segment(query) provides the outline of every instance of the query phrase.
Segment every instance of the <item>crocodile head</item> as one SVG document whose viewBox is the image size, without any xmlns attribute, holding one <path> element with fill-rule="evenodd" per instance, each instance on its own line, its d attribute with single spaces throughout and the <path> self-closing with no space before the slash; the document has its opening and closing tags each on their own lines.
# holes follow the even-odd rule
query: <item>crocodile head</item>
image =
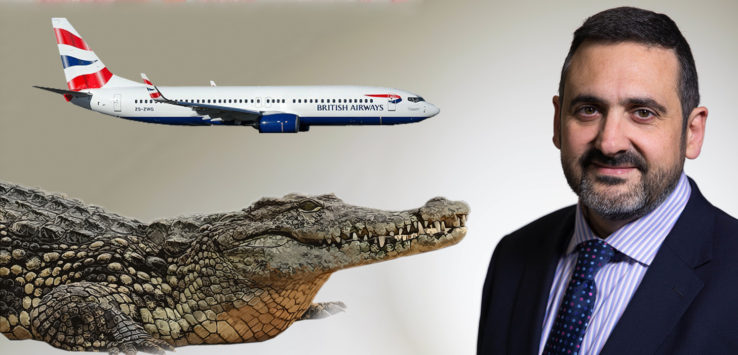
<svg viewBox="0 0 738 355">
<path fill-rule="evenodd" d="M 469 209 L 466 204 L 439 198 L 432 199 L 420 208 L 396 212 L 373 209 L 348 205 L 332 194 L 312 197 L 293 194 L 280 198 L 263 198 L 242 211 L 226 215 L 212 225 L 208 232 L 235 270 L 242 276 L 253 281 L 268 280 L 272 283 L 281 278 L 290 280 L 315 278 L 345 268 L 393 259 L 399 257 L 437 249 L 454 244 L 461 240 L 466 232 L 465 224 Z"/>
</svg>

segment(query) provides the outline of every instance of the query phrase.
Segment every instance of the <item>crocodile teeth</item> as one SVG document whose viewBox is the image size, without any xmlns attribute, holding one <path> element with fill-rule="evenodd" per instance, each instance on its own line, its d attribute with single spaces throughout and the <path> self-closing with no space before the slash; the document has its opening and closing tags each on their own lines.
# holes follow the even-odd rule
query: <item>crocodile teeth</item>
<svg viewBox="0 0 738 355">
<path fill-rule="evenodd" d="M 462 224 L 465 224 L 466 222 L 466 215 L 462 215 L 461 218 Z"/>
<path fill-rule="evenodd" d="M 425 232 L 423 226 L 420 224 L 418 224 L 418 234 L 425 234 Z"/>
<path fill-rule="evenodd" d="M 327 244 L 330 245 L 332 244 L 333 240 L 330 238 L 327 239 Z"/>
<path fill-rule="evenodd" d="M 392 230 L 390 233 L 389 231 L 389 236 L 394 236 L 394 232 Z"/>
<path fill-rule="evenodd" d="M 380 248 L 384 246 L 385 244 L 386 238 L 385 236 L 381 236 L 377 238 L 379 239 L 379 244 Z"/>
<path fill-rule="evenodd" d="M 446 227 L 445 222 L 443 221 L 441 221 L 441 231 L 445 231 Z"/>
<path fill-rule="evenodd" d="M 427 222 L 429 221 L 423 221 L 423 226 L 427 228 L 429 223 Z"/>
<path fill-rule="evenodd" d="M 367 235 L 364 235 L 363 240 L 364 241 L 366 242 L 368 239 Z"/>
<path fill-rule="evenodd" d="M 356 233 L 354 233 L 356 232 L 352 233 L 352 240 L 357 241 L 358 241 L 358 237 Z"/>
<path fill-rule="evenodd" d="M 435 221 L 434 224 L 435 229 L 438 231 L 442 230 L 441 229 L 440 227 L 440 223 L 437 221 Z"/>
<path fill-rule="evenodd" d="M 456 227 L 460 227 L 460 222 L 459 218 L 455 218 L 454 221 L 453 226 Z"/>
<path fill-rule="evenodd" d="M 408 224 L 404 227 L 406 227 L 406 232 L 409 233 L 411 229 L 411 225 L 409 224 Z"/>
<path fill-rule="evenodd" d="M 340 236 L 335 236 L 334 239 L 336 243 L 341 243 L 341 239 Z"/>
</svg>

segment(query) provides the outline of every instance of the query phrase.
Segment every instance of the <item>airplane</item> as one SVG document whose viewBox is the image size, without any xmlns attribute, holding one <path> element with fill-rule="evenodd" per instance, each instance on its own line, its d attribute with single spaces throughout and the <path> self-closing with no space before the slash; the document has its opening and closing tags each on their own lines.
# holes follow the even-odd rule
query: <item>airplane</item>
<svg viewBox="0 0 738 355">
<path fill-rule="evenodd" d="M 360 125 L 392 125 L 418 122 L 438 114 L 440 109 L 426 101 L 420 96 L 407 91 L 388 88 L 367 86 L 217 86 L 213 80 L 208 86 L 157 87 L 142 73 L 143 84 L 113 74 L 90 48 L 66 18 L 51 18 L 69 90 L 38 86 L 34 87 L 63 95 L 68 102 L 99 113 L 136 121 L 172 125 L 223 125 L 250 126 L 262 133 L 293 133 L 309 130 L 310 126 Z"/>
</svg>

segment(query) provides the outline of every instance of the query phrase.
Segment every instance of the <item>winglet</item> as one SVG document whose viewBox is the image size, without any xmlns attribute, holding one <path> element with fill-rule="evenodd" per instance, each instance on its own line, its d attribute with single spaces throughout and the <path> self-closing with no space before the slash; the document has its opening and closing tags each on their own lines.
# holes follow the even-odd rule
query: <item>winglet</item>
<svg viewBox="0 0 738 355">
<path fill-rule="evenodd" d="M 150 97 L 156 101 L 165 102 L 163 101 L 168 101 L 161 93 L 158 89 L 148 78 L 145 73 L 141 73 L 141 77 L 146 85 L 146 88 L 148 92 Z"/>
</svg>

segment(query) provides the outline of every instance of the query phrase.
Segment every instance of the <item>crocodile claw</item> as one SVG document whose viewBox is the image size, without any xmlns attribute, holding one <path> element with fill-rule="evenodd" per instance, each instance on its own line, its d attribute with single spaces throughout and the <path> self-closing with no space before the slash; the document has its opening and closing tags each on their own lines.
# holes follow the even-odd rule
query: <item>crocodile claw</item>
<svg viewBox="0 0 738 355">
<path fill-rule="evenodd" d="M 305 312 L 299 320 L 314 319 L 318 319 L 327 317 L 345 311 L 347 307 L 344 303 L 339 301 L 331 302 L 313 303 Z"/>
<path fill-rule="evenodd" d="M 120 349 L 114 348 L 109 351 L 111 355 L 117 355 L 119 351 L 120 351 L 126 355 L 135 355 L 139 352 L 164 355 L 166 351 L 174 351 L 174 347 L 168 343 L 162 340 L 153 338 L 142 339 L 134 343 L 127 343 L 120 346 Z"/>
</svg>

